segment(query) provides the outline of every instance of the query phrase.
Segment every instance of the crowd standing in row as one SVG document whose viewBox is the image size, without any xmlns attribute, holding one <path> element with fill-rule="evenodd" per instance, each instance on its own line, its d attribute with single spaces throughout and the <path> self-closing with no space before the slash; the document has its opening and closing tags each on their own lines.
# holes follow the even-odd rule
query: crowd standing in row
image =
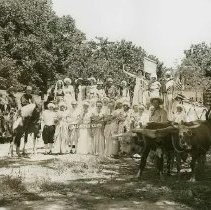
<svg viewBox="0 0 211 210">
<path fill-rule="evenodd" d="M 105 86 L 103 82 L 92 77 L 88 79 L 89 83 L 86 85 L 80 77 L 76 82 L 77 86 L 73 86 L 70 78 L 57 81 L 56 84 L 49 88 L 46 101 L 42 96 L 43 102 L 43 110 L 41 116 L 42 138 L 45 145 L 45 153 L 51 154 L 56 153 L 62 154 L 69 153 L 87 154 L 111 156 L 118 154 L 121 137 L 115 137 L 127 132 L 134 128 L 139 128 L 145 126 L 150 122 L 163 122 L 172 121 L 178 123 L 197 120 L 205 120 L 206 110 L 203 106 L 197 106 L 201 111 L 196 110 L 196 106 L 191 103 L 181 94 L 181 90 L 177 90 L 171 72 L 166 72 L 164 87 L 157 79 L 156 75 L 151 75 L 151 79 L 147 80 L 141 71 L 139 75 L 134 75 L 128 72 L 124 71 L 124 73 L 136 79 L 136 83 L 132 95 L 126 81 L 122 81 L 120 89 L 115 85 L 112 78 L 108 78 Z M 8 88 L 6 97 L 1 97 L 0 107 L 5 119 L 1 126 L 2 132 L 5 136 L 5 130 L 11 137 L 21 120 L 30 110 L 30 104 L 35 104 L 36 102 L 32 94 L 32 89 L 29 85 L 20 99 L 20 104 L 17 100 L 14 93 L 14 88 Z"/>
</svg>

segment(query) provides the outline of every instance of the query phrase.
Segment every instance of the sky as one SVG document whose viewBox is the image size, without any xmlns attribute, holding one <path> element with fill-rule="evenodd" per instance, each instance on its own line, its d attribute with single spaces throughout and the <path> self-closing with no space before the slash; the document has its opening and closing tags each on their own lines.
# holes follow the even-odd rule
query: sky
<svg viewBox="0 0 211 210">
<path fill-rule="evenodd" d="M 177 65 L 184 56 L 183 52 L 193 44 L 203 42 L 211 43 L 211 0 L 53 0 L 53 8 L 59 16 L 66 15 L 70 15 L 75 19 L 77 28 L 78 28 L 85 33 L 88 39 L 93 39 L 97 36 L 107 38 L 112 41 L 124 39 L 144 48 L 148 53 L 157 56 L 168 67 L 173 67 Z"/>
</svg>

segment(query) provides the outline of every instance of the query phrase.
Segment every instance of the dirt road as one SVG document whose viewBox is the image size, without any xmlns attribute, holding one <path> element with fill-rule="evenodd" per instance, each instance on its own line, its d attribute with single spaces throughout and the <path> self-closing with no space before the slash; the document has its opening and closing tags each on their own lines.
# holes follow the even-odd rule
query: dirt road
<svg viewBox="0 0 211 210">
<path fill-rule="evenodd" d="M 185 172 L 179 181 L 174 173 L 171 177 L 167 177 L 162 183 L 159 179 L 153 166 L 148 166 L 143 176 L 142 180 L 138 182 L 134 177 L 137 171 L 139 160 L 134 160 L 130 158 L 113 159 L 94 157 L 96 156 L 64 155 L 43 155 L 43 149 L 39 147 L 37 155 L 31 155 L 27 158 L 7 158 L 7 152 L 10 145 L 6 144 L 1 146 L 0 152 L 1 156 L 0 161 L 0 180 L 1 184 L 0 191 L 0 209 L 43 209 L 97 209 L 101 210 L 108 209 L 114 210 L 119 209 L 125 210 L 130 209 L 159 209 L 165 209 L 169 210 L 178 209 L 211 209 L 211 156 L 208 157 L 208 163 L 205 176 L 199 181 L 195 183 L 191 183 L 187 181 L 189 174 Z"/>
</svg>

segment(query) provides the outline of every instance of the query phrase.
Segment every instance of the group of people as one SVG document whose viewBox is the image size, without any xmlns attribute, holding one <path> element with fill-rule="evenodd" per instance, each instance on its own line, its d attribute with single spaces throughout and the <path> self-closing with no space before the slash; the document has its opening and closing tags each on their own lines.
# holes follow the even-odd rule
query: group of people
<svg viewBox="0 0 211 210">
<path fill-rule="evenodd" d="M 63 80 L 58 80 L 55 85 L 49 88 L 46 99 L 42 97 L 42 102 L 43 110 L 41 114 L 41 122 L 42 138 L 45 145 L 45 154 L 52 154 L 56 153 L 63 154 L 68 153 L 89 154 L 105 156 L 112 156 L 118 154 L 121 146 L 121 134 L 129 132 L 134 128 L 140 128 L 146 126 L 149 122 L 162 123 L 169 121 L 177 123 L 192 121 L 199 119 L 205 119 L 206 109 L 201 105 L 201 111 L 196 110 L 196 106 L 191 103 L 182 95 L 177 93 L 171 73 L 166 71 L 164 87 L 157 79 L 157 75 L 151 75 L 151 78 L 147 80 L 141 71 L 137 76 L 125 71 L 124 73 L 136 79 L 136 84 L 132 96 L 126 81 L 121 81 L 121 87 L 117 87 L 114 83 L 112 78 L 108 78 L 105 86 L 103 82 L 92 77 L 88 79 L 89 83 L 85 85 L 80 77 L 76 82 L 77 86 L 73 86 L 70 77 Z M 32 94 L 32 87 L 27 86 L 26 91 L 22 96 L 19 103 L 15 96 L 13 86 L 7 90 L 7 95 L 5 104 L 1 106 L 2 113 L 5 110 L 7 129 L 11 135 L 20 122 L 19 118 L 27 116 L 28 109 L 28 105 L 37 103 Z"/>
</svg>

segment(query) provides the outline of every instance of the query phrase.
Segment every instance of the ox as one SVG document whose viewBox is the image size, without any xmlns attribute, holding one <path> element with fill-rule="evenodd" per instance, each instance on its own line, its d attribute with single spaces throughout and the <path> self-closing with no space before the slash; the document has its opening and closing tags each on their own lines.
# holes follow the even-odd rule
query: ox
<svg viewBox="0 0 211 210">
<path fill-rule="evenodd" d="M 171 165 L 173 156 L 172 155 L 174 152 L 174 148 L 172 144 L 172 135 L 176 135 L 173 133 L 168 133 L 164 136 L 155 138 L 151 138 L 144 135 L 138 135 L 140 139 L 143 139 L 143 148 L 141 158 L 140 167 L 137 176 L 137 178 L 141 178 L 144 168 L 145 168 L 147 159 L 149 155 L 150 151 L 156 151 L 157 167 L 160 177 L 161 181 L 162 180 L 164 179 L 163 175 L 164 157 L 165 156 L 166 156 L 167 162 L 167 172 L 170 176 Z M 164 128 L 162 124 L 160 128 Z M 146 127 L 146 128 L 150 129 L 148 128 L 153 129 L 150 127 Z M 159 127 L 155 128 L 158 129 L 159 129 Z M 160 123 L 156 124 L 159 125 L 159 124 Z"/>
<path fill-rule="evenodd" d="M 173 126 L 179 129 L 179 133 L 178 137 L 172 139 L 172 142 L 175 149 L 177 153 L 189 153 L 192 159 L 191 160 L 191 177 L 190 181 L 194 182 L 196 179 L 195 180 L 196 172 L 196 163 L 200 164 L 203 170 L 206 157 L 206 153 L 208 152 L 211 142 L 211 121 L 202 121 L 200 122 L 191 123 L 187 123 L 180 125 L 175 125 Z M 177 167 L 178 172 L 180 171 L 180 167 Z M 177 162 L 177 166 L 180 165 Z"/>
</svg>

